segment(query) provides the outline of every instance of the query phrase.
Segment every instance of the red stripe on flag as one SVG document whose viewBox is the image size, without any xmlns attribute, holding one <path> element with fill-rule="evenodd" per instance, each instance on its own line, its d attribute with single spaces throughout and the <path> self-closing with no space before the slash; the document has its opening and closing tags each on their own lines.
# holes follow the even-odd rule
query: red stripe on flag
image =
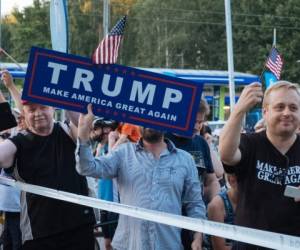
<svg viewBox="0 0 300 250">
<path fill-rule="evenodd" d="M 123 18 L 119 20 L 112 30 L 101 42 L 98 47 L 95 51 L 92 57 L 94 63 L 99 64 L 111 64 L 116 63 L 120 44 L 122 37 L 126 21 L 126 16 L 123 17 Z"/>
</svg>

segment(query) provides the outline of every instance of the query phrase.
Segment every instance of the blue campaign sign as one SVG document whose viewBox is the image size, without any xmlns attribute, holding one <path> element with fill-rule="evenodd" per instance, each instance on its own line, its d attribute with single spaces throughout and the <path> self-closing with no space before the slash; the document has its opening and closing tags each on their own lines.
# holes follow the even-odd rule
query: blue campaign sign
<svg viewBox="0 0 300 250">
<path fill-rule="evenodd" d="M 192 135 L 195 118 L 200 100 L 203 85 L 182 79 L 172 77 L 115 64 L 109 65 L 96 65 L 92 63 L 91 59 L 49 50 L 33 47 L 31 52 L 27 70 L 22 98 L 26 100 L 42 104 L 80 112 L 86 112 L 86 107 L 90 102 L 93 106 L 93 110 L 96 115 L 102 116 L 116 120 L 153 128 L 158 130 L 174 132 L 183 135 L 188 136 Z"/>
</svg>

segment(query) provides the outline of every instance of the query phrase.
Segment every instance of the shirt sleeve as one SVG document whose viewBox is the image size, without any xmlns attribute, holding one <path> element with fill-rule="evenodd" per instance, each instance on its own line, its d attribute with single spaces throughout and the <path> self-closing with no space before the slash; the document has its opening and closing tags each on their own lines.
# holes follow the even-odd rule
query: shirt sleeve
<svg viewBox="0 0 300 250">
<path fill-rule="evenodd" d="M 183 207 L 185 212 L 188 217 L 204 219 L 206 219 L 206 208 L 202 198 L 202 194 L 201 187 L 198 176 L 198 172 L 196 166 L 196 165 L 193 159 L 190 155 L 187 156 L 189 156 L 187 160 L 188 168 L 188 172 L 186 178 L 185 177 L 183 196 Z"/>
<path fill-rule="evenodd" d="M 17 125 L 15 118 L 12 113 L 9 105 L 6 101 L 5 103 L 0 103 L 0 131 L 2 131 L 11 128 L 16 127 Z"/>
<path fill-rule="evenodd" d="M 230 166 L 223 163 L 224 168 L 225 172 L 229 173 L 230 174 L 236 174 L 239 178 L 240 180 L 243 176 L 245 177 L 247 176 L 247 172 L 248 170 L 247 166 L 249 166 L 249 161 L 253 159 L 253 157 L 254 157 L 252 148 L 253 148 L 251 141 L 251 135 L 245 134 L 241 134 L 240 144 L 239 147 L 241 154 L 241 159 L 239 163 L 238 164 L 234 166 Z"/>
<path fill-rule="evenodd" d="M 108 154 L 104 156 L 98 157 L 94 157 L 92 153 L 92 149 L 91 145 L 87 144 L 82 144 L 78 139 L 75 153 L 76 163 L 76 169 L 79 174 L 86 176 L 90 176 L 96 178 L 102 178 L 109 179 L 117 177 L 118 169 L 120 166 L 121 161 L 118 154 L 119 150 L 115 150 Z"/>
<path fill-rule="evenodd" d="M 28 139 L 24 133 L 20 132 L 19 133 L 13 136 L 8 138 L 8 140 L 9 140 L 16 146 L 17 150 L 17 154 L 18 154 L 18 150 L 19 150 L 23 147 L 21 146 L 27 145 L 29 146 L 30 141 L 28 141 Z"/>
<path fill-rule="evenodd" d="M 226 164 L 222 162 L 223 167 L 226 173 L 231 174 L 235 174 L 236 173 L 236 169 L 235 166 L 231 166 Z"/>
</svg>

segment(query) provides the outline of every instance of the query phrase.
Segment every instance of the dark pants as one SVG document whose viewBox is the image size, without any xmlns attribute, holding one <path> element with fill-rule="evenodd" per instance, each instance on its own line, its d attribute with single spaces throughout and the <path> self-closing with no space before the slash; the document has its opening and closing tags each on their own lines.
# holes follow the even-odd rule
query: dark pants
<svg viewBox="0 0 300 250">
<path fill-rule="evenodd" d="M 20 250 L 21 248 L 21 240 L 20 221 L 20 213 L 16 212 L 5 212 L 5 219 L 4 230 L 2 235 L 3 243 L 3 250 Z"/>
<path fill-rule="evenodd" d="M 104 238 L 107 239 L 112 239 L 114 235 L 118 222 L 117 223 L 119 215 L 116 213 L 110 212 L 103 210 L 101 210 L 100 213 L 100 221 L 106 225 L 104 225 L 101 226 Z M 106 224 L 107 222 L 109 224 Z"/>
<path fill-rule="evenodd" d="M 40 238 L 28 241 L 25 242 L 21 250 L 94 250 L 95 242 L 93 230 L 93 225 L 85 226 L 71 230 L 47 237 L 43 238 Z"/>
<path fill-rule="evenodd" d="M 248 244 L 241 242 L 234 242 L 233 245 L 232 250 L 269 250 L 269 248 L 266 248 L 253 245 Z"/>
</svg>

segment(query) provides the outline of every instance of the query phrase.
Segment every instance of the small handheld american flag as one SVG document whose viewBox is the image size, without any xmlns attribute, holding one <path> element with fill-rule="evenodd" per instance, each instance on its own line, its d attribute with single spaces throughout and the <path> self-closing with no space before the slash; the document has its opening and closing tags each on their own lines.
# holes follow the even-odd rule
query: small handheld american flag
<svg viewBox="0 0 300 250">
<path fill-rule="evenodd" d="M 276 76 L 277 80 L 281 79 L 280 78 L 281 72 L 283 65 L 283 60 L 277 49 L 274 47 L 273 46 L 271 50 L 265 66 Z"/>
<path fill-rule="evenodd" d="M 94 64 L 112 64 L 116 63 L 118 55 L 119 46 L 124 32 L 126 21 L 126 16 L 123 16 L 117 23 L 109 33 L 100 43 L 94 53 L 92 59 Z"/>
</svg>

